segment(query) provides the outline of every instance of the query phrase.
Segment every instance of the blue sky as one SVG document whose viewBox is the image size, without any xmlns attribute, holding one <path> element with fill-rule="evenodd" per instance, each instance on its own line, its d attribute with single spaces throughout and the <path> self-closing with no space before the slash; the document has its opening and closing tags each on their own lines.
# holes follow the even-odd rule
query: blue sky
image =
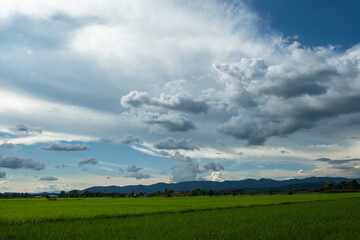
<svg viewBox="0 0 360 240">
<path fill-rule="evenodd" d="M 360 39 L 360 32 L 359 27 L 360 17 L 358 13 L 360 6 L 360 2 L 356 0 L 343 1 L 335 0 L 320 0 L 316 1 L 308 0 L 301 1 L 275 0 L 268 1 L 266 0 L 249 0 L 248 4 L 261 15 L 262 19 L 268 24 L 271 29 L 277 31 L 285 36 L 298 36 L 298 41 L 308 46 L 317 46 L 336 45 L 345 50 L 359 43 Z"/>
<path fill-rule="evenodd" d="M 200 180 L 220 181 L 250 178 L 267 178 L 282 179 L 327 176 L 358 177 L 360 170 L 359 150 L 360 146 L 360 32 L 358 12 L 360 8 L 358 1 L 287 1 L 283 0 L 205 1 L 120 1 L 110 0 L 58 1 L 33 0 L 29 1 L 1 1 L 0 9 L 0 192 L 33 192 L 81 189 L 96 185 L 127 185 Z"/>
</svg>

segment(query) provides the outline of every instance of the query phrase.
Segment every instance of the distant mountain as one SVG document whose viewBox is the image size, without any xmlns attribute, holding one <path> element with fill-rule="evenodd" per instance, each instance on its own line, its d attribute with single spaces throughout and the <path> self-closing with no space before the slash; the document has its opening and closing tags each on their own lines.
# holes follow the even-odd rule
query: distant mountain
<svg viewBox="0 0 360 240">
<path fill-rule="evenodd" d="M 247 191 L 252 190 L 259 192 L 260 191 L 265 191 L 268 189 L 286 191 L 295 189 L 300 190 L 312 190 L 321 186 L 327 181 L 335 183 L 343 181 L 350 180 L 346 178 L 320 177 L 309 177 L 311 178 L 299 179 L 281 180 L 281 181 L 270 179 L 249 179 L 237 181 L 211 182 L 213 181 L 192 181 L 176 183 L 159 183 L 151 185 L 135 185 L 119 187 L 121 186 L 95 186 L 82 190 L 81 192 L 87 191 L 92 192 L 108 192 L 131 193 L 131 192 L 138 193 L 142 192 L 145 193 L 152 193 L 158 191 L 163 192 L 165 189 L 177 191 L 190 191 L 197 188 L 209 190 L 217 190 L 242 189 Z"/>
</svg>

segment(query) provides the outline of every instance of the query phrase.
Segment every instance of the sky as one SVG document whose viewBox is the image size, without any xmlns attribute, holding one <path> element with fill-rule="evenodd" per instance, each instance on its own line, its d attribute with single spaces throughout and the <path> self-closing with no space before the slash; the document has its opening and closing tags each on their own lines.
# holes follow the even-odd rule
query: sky
<svg viewBox="0 0 360 240">
<path fill-rule="evenodd" d="M 0 192 L 23 192 L 66 191 L 94 186 L 151 184 L 201 180 L 215 181 L 270 178 L 279 180 L 317 176 L 359 178 L 360 169 L 360 22 L 358 1 L 312 0 L 241 0 L 175 1 L 155 0 L 94 0 L 62 1 L 32 0 L 7 0 L 0 3 Z"/>
</svg>

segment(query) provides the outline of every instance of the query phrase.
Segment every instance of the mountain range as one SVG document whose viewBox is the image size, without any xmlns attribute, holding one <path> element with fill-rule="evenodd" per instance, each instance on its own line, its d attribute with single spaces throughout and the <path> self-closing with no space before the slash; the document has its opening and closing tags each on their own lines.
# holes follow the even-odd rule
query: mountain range
<svg viewBox="0 0 360 240">
<path fill-rule="evenodd" d="M 89 191 L 90 192 L 107 192 L 132 193 L 152 193 L 158 191 L 164 192 L 165 189 L 177 191 L 190 191 L 197 188 L 209 190 L 217 190 L 215 191 L 234 189 L 241 189 L 248 191 L 262 192 L 270 189 L 279 191 L 300 190 L 312 190 L 321 187 L 325 181 L 326 182 L 339 183 L 337 182 L 352 180 L 347 178 L 335 177 L 309 177 L 311 178 L 282 180 L 265 179 L 263 178 L 258 180 L 254 179 L 248 179 L 236 181 L 225 181 L 221 182 L 205 181 L 191 181 L 175 183 L 158 183 L 150 185 L 142 185 L 118 186 L 96 186 L 85 189 L 79 192 Z M 359 179 L 357 179 L 358 183 Z"/>
</svg>

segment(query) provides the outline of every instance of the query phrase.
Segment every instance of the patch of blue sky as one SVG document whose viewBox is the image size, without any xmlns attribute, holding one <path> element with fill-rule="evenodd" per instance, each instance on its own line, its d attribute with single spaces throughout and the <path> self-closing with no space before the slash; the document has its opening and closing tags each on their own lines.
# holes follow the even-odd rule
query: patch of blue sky
<svg viewBox="0 0 360 240">
<path fill-rule="evenodd" d="M 308 46 L 340 45 L 344 49 L 351 47 L 360 42 L 360 1 L 356 0 L 338 1 L 340 0 L 304 0 L 300 1 L 296 0 L 248 0 L 249 4 L 257 11 L 262 18 L 265 24 L 269 24 L 270 28 L 281 33 L 285 36 L 298 36 L 298 40 L 302 43 Z"/>
</svg>

